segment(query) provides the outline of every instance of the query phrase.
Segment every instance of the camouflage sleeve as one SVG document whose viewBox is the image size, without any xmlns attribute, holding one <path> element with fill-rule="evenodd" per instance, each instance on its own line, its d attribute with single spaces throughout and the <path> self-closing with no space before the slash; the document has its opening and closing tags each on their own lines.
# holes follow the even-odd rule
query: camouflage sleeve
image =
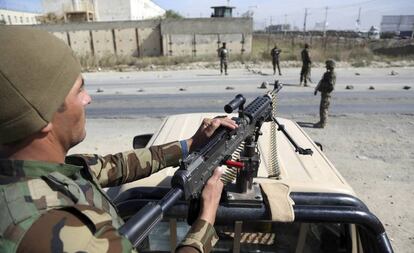
<svg viewBox="0 0 414 253">
<path fill-rule="evenodd" d="M 178 141 L 162 145 L 128 151 L 111 155 L 102 156 L 94 155 L 75 155 L 86 161 L 86 162 L 102 187 L 107 187 L 116 186 L 143 178 L 147 177 L 153 173 L 170 166 L 178 166 L 179 162 L 182 157 L 182 151 L 180 143 Z"/>
<path fill-rule="evenodd" d="M 177 252 L 196 252 L 207 253 L 211 251 L 218 240 L 218 237 L 212 225 L 204 220 L 198 219 L 194 223 L 184 239 L 177 248 Z"/>
<path fill-rule="evenodd" d="M 326 72 L 324 76 L 324 77 L 326 84 L 326 91 L 328 92 L 332 92 L 334 90 L 336 79 L 335 73 L 331 72 Z M 326 74 L 326 78 L 325 76 Z"/>
<path fill-rule="evenodd" d="M 109 214 L 92 209 L 88 209 L 85 207 L 72 207 L 65 209 L 53 209 L 42 215 L 28 230 L 20 243 L 16 252 L 41 252 L 45 253 L 60 252 L 77 252 L 100 253 L 104 252 L 109 253 L 117 253 L 136 252 L 133 248 L 131 244 L 126 238 L 121 236 L 111 223 L 111 218 Z M 77 208 L 84 209 L 85 210 L 77 210 Z"/>
<path fill-rule="evenodd" d="M 335 73 L 329 72 L 325 72 L 316 89 L 321 92 L 327 92 L 329 93 L 333 91 L 335 86 L 336 78 Z"/>
</svg>

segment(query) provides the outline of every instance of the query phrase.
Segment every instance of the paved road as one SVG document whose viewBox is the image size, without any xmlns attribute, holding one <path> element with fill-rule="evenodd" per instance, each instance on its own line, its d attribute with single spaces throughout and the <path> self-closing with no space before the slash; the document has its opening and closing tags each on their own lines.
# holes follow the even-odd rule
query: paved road
<svg viewBox="0 0 414 253">
<path fill-rule="evenodd" d="M 195 94 L 189 95 L 183 94 L 165 95 L 167 94 L 142 96 L 132 95 L 105 95 L 93 97 L 93 103 L 87 109 L 88 117 L 94 118 L 136 117 L 150 115 L 158 117 L 174 114 L 197 112 L 219 112 L 223 111 L 223 106 L 233 98 L 235 93 L 217 94 L 206 93 L 208 94 Z M 376 91 L 372 92 L 353 92 L 351 93 L 339 92 L 334 95 L 331 110 L 331 114 L 360 113 L 407 113 L 414 114 L 414 92 L 393 92 Z M 318 112 L 319 96 L 315 97 L 311 93 L 307 92 L 285 93 L 281 92 L 279 96 L 279 112 L 282 114 L 312 114 Z M 248 101 L 261 94 L 261 92 L 244 94 Z"/>
<path fill-rule="evenodd" d="M 223 111 L 223 106 L 237 94 L 242 92 L 249 101 L 255 97 L 264 94 L 265 90 L 256 88 L 264 81 L 272 82 L 273 76 L 253 74 L 245 70 L 234 70 L 231 76 L 221 76 L 210 70 L 163 72 L 100 73 L 85 75 L 88 90 L 92 96 L 93 102 L 87 109 L 88 117 L 95 118 L 135 117 L 150 115 L 160 117 L 173 114 L 195 112 L 218 112 Z M 331 114 L 360 113 L 414 113 L 414 87 L 409 90 L 402 90 L 403 86 L 413 86 L 414 69 L 397 69 L 399 76 L 389 76 L 390 69 L 375 69 L 338 69 L 338 81 L 331 109 Z M 293 83 L 296 76 L 296 69 L 287 69 L 281 81 L 288 84 L 281 91 L 279 97 L 279 113 L 284 114 L 317 114 L 320 96 L 313 96 L 313 88 L 299 87 Z M 355 90 L 345 90 L 345 85 L 353 85 Z M 314 76 L 322 73 L 323 69 L 315 69 Z M 376 90 L 368 90 L 368 86 L 374 86 Z M 98 88 L 104 92 L 97 92 Z M 179 92 L 180 88 L 185 90 Z"/>
</svg>

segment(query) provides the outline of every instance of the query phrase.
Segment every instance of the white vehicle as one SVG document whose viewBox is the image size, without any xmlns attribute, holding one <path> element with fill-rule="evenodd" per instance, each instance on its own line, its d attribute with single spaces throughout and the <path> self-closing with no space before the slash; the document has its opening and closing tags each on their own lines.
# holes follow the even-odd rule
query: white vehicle
<svg viewBox="0 0 414 253">
<path fill-rule="evenodd" d="M 276 118 L 277 124 L 273 121 L 263 123 L 255 150 L 258 155 L 258 168 L 253 175 L 250 189 L 239 195 L 230 190 L 231 182 L 226 186 L 217 215 L 215 227 L 220 239 L 212 252 L 350 252 L 354 253 L 393 252 L 384 228 L 379 220 L 357 196 L 350 186 L 324 154 L 321 145 L 313 141 L 299 125 L 288 119 Z M 148 203 L 160 200 L 171 190 L 171 179 L 178 168 L 167 168 L 146 179 L 124 186 L 114 200 L 122 217 L 128 219 Z M 186 220 L 191 211 L 188 200 L 182 199 L 173 205 L 162 215 L 163 219 L 140 244 L 138 248 L 139 252 L 173 252 L 177 243 L 182 239 L 189 228 Z M 199 126 L 203 118 L 221 115 L 225 113 L 198 113 L 168 116 L 160 127 L 154 134 L 137 136 L 134 141 L 134 148 L 155 145 L 188 138 Z M 245 168 L 236 171 L 238 181 Z M 240 154 L 232 159 L 245 161 Z M 244 116 L 239 113 L 238 117 Z"/>
</svg>

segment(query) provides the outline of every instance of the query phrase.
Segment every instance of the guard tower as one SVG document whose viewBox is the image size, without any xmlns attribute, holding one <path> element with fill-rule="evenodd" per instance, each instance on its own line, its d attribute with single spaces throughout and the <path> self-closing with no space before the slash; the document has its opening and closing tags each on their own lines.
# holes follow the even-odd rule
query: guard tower
<svg viewBox="0 0 414 253">
<path fill-rule="evenodd" d="M 96 20 L 95 14 L 95 10 L 94 6 L 90 0 L 72 0 L 71 3 L 67 3 L 63 5 L 64 17 L 65 22 L 90 22 Z"/>
<path fill-rule="evenodd" d="M 232 10 L 236 7 L 226 6 L 215 6 L 210 8 L 214 9 L 214 13 L 212 13 L 211 17 L 232 17 Z"/>
</svg>

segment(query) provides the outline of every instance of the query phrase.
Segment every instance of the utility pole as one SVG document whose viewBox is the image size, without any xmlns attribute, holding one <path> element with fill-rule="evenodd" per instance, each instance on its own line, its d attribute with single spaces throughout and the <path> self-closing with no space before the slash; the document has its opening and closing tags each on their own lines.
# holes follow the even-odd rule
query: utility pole
<svg viewBox="0 0 414 253">
<path fill-rule="evenodd" d="M 268 31 L 267 42 L 267 51 L 269 51 L 270 47 L 270 37 L 272 26 L 272 16 L 270 16 L 270 23 L 268 27 Z"/>
<path fill-rule="evenodd" d="M 325 18 L 323 28 L 323 37 L 326 37 L 326 31 L 327 19 L 328 11 L 328 7 L 325 7 Z"/>
<path fill-rule="evenodd" d="M 414 24 L 413 22 L 412 34 L 411 35 L 411 39 L 413 39 L 414 37 Z"/>
<path fill-rule="evenodd" d="M 286 37 L 287 29 L 287 14 L 284 15 L 285 19 L 284 24 L 283 26 L 284 30 L 284 34 Z"/>
<path fill-rule="evenodd" d="M 359 32 L 361 21 L 360 19 L 361 15 L 361 7 L 359 7 L 358 17 L 356 21 L 357 28 L 357 32 Z"/>
<path fill-rule="evenodd" d="M 309 8 L 305 8 L 304 24 L 303 29 L 304 35 L 306 32 L 306 27 L 308 12 L 307 13 L 308 9 Z"/>
</svg>

